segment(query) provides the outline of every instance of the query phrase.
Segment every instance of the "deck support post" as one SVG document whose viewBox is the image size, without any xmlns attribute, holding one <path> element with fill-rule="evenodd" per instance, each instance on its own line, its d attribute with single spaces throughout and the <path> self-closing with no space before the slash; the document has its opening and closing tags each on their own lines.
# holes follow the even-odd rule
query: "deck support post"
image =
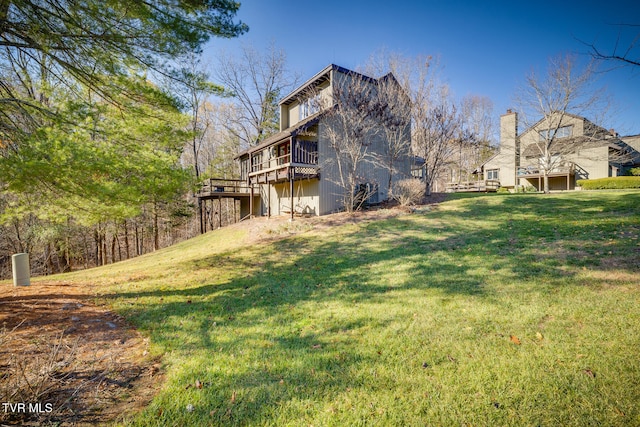
<svg viewBox="0 0 640 427">
<path fill-rule="evenodd" d="M 200 234 L 204 234 L 204 216 L 202 211 L 203 209 L 202 203 L 202 199 L 198 197 L 198 216 L 200 228 Z"/>
<path fill-rule="evenodd" d="M 253 185 L 250 185 L 250 193 L 249 210 L 250 208 L 249 218 L 253 218 L 254 217 L 253 212 L 254 214 L 254 190 Z"/>
<path fill-rule="evenodd" d="M 293 172 L 293 168 L 289 168 L 290 190 L 290 199 L 291 221 L 293 221 L 294 217 L 294 187 Z"/>
<path fill-rule="evenodd" d="M 219 228 L 222 228 L 222 207 L 221 203 L 222 197 L 220 196 L 218 196 L 219 208 L 218 212 L 219 222 Z"/>
</svg>

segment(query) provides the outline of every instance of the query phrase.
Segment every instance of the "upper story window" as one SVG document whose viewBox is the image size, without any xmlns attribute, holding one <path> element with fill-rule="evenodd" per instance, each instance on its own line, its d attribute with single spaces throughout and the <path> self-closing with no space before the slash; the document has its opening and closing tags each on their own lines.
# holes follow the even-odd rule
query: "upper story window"
<svg viewBox="0 0 640 427">
<path fill-rule="evenodd" d="M 540 141 L 547 141 L 554 138 L 558 139 L 559 138 L 564 138 L 572 136 L 572 126 L 564 126 L 556 129 L 547 129 L 539 131 Z"/>
<path fill-rule="evenodd" d="M 320 111 L 320 95 L 319 93 L 306 99 L 300 104 L 299 111 L 299 120 L 302 120 Z"/>
</svg>

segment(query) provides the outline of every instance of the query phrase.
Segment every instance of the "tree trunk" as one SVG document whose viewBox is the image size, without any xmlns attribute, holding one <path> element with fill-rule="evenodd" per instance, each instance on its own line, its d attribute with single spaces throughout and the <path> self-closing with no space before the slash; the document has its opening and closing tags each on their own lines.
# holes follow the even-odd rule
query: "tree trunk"
<svg viewBox="0 0 640 427">
<path fill-rule="evenodd" d="M 159 239 L 159 221 L 158 208 L 157 203 L 154 203 L 153 210 L 153 231 L 154 247 L 154 251 L 158 250 L 160 248 Z"/>
<path fill-rule="evenodd" d="M 88 267 L 88 259 L 90 255 L 90 251 L 88 245 L 86 233 L 83 233 L 82 236 L 83 244 L 84 248 L 83 265 L 86 270 Z"/>
<path fill-rule="evenodd" d="M 394 170 L 393 162 L 393 158 L 390 158 L 389 164 L 389 168 L 388 173 L 389 171 L 388 187 L 387 196 L 390 197 L 392 193 L 393 175 L 393 168 Z"/>
<path fill-rule="evenodd" d="M 544 192 L 545 194 L 549 194 L 550 193 L 549 186 L 549 180 L 548 171 L 544 169 L 543 174 Z"/>
<path fill-rule="evenodd" d="M 101 265 L 106 265 L 107 263 L 107 246 L 106 235 L 106 231 L 102 231 L 100 237 L 102 245 L 102 261 Z"/>
<path fill-rule="evenodd" d="M 127 221 L 125 220 L 123 224 L 124 230 L 124 237 L 125 249 L 126 259 L 129 259 L 130 257 L 129 241 L 128 228 Z"/>
<path fill-rule="evenodd" d="M 116 241 L 116 233 L 114 232 L 111 238 L 111 262 L 112 264 L 115 263 Z"/>
<path fill-rule="evenodd" d="M 94 260 L 95 266 L 99 266 L 100 264 L 100 249 L 101 247 L 98 228 L 96 227 L 94 230 L 94 241 L 95 245 L 94 256 Z"/>
<path fill-rule="evenodd" d="M 424 176 L 425 184 L 425 195 L 426 197 L 430 197 L 431 195 L 431 184 L 428 174 L 427 176 L 426 166 L 425 168 L 425 172 Z"/>
<path fill-rule="evenodd" d="M 136 222 L 135 227 L 135 241 L 136 255 L 139 256 L 141 255 L 140 246 L 140 239 L 138 225 Z"/>
</svg>

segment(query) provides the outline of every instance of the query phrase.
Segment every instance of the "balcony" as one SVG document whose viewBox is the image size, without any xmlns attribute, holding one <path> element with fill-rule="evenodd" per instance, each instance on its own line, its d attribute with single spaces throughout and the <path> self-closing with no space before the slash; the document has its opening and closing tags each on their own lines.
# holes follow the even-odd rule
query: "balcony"
<svg viewBox="0 0 640 427">
<path fill-rule="evenodd" d="M 548 177 L 555 176 L 563 176 L 572 175 L 575 171 L 575 165 L 570 162 L 566 162 L 553 168 L 547 172 Z M 540 177 L 544 175 L 543 171 L 537 166 L 518 167 L 517 174 L 518 177 L 527 179 L 530 178 L 536 178 Z"/>
<path fill-rule="evenodd" d="M 307 178 L 313 178 L 318 177 L 319 170 L 318 165 L 318 159 L 317 142 L 307 141 L 296 141 L 291 153 L 286 151 L 291 151 L 287 144 L 288 150 L 283 150 L 281 146 L 277 147 L 274 146 L 274 151 L 285 151 L 285 153 L 278 156 L 264 159 L 265 156 L 260 152 L 252 155 L 251 160 L 251 167 L 248 176 L 249 184 L 254 184 L 275 183 Z"/>
</svg>

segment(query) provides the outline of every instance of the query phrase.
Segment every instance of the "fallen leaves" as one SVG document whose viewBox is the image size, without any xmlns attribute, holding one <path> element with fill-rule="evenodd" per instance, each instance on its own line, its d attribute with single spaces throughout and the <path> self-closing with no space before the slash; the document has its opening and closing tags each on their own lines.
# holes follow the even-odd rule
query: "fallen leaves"
<svg viewBox="0 0 640 427">
<path fill-rule="evenodd" d="M 540 343 L 545 340 L 545 339 L 544 335 L 540 332 L 536 332 L 535 335 L 535 340 L 532 338 L 528 338 L 530 342 L 536 343 Z M 517 345 L 522 345 L 522 340 L 517 335 L 511 334 L 509 336 L 509 340 L 512 344 Z M 497 334 L 501 337 L 503 337 L 506 335 L 501 334 Z M 543 344 L 538 344 L 541 345 Z"/>
<path fill-rule="evenodd" d="M 198 389 L 202 389 L 206 386 L 211 385 L 208 383 L 204 383 L 199 380 L 200 379 L 196 379 L 194 383 L 187 384 L 186 388 L 185 386 L 185 390 L 188 389 L 193 388 L 191 387 Z"/>
</svg>

